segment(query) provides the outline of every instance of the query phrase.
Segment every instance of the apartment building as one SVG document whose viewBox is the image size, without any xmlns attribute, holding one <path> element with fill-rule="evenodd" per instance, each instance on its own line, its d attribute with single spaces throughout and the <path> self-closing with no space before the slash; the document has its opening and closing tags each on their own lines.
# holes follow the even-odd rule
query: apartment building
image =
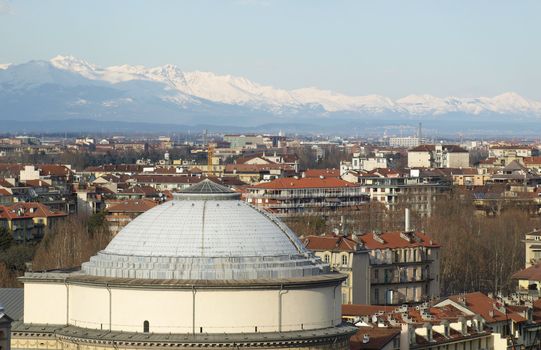
<svg viewBox="0 0 541 350">
<path fill-rule="evenodd" d="M 351 236 L 331 234 L 320 236 L 308 236 L 303 240 L 306 247 L 312 251 L 325 262 L 329 264 L 332 269 L 348 276 L 342 285 L 342 304 L 368 304 L 370 301 L 369 257 L 368 252 L 354 234 Z"/>
<path fill-rule="evenodd" d="M 469 167 L 469 152 L 465 149 L 457 145 L 447 145 L 438 144 L 434 145 L 421 145 L 408 151 L 408 168 L 464 168 Z"/>
<path fill-rule="evenodd" d="M 483 186 L 491 179 L 491 175 L 485 169 L 479 168 L 464 168 L 460 169 L 453 169 L 452 175 L 453 185 L 460 186 Z"/>
<path fill-rule="evenodd" d="M 378 169 L 373 171 L 359 174 L 357 178 L 358 184 L 364 193 L 368 195 L 371 201 L 375 201 L 382 204 L 387 208 L 392 210 L 407 206 L 421 216 L 430 216 L 432 212 L 434 203 L 448 191 L 451 187 L 451 183 L 446 174 L 440 171 L 432 170 L 419 170 L 415 169 L 408 171 L 385 169 Z"/>
<path fill-rule="evenodd" d="M 270 163 L 268 164 L 226 164 L 224 170 L 224 177 L 238 177 L 240 180 L 249 184 L 257 183 L 261 181 L 270 181 L 275 179 L 289 176 L 293 176 L 296 172 L 296 167 L 288 164 L 282 164 Z"/>
<path fill-rule="evenodd" d="M 21 202 L 6 206 L 0 206 L 0 227 L 3 227 L 11 232 L 14 240 L 18 242 L 30 241 L 43 238 L 45 227 L 51 227 L 59 220 L 64 218 L 68 215 L 63 212 L 53 211 L 43 204 L 35 202 Z"/>
<path fill-rule="evenodd" d="M 274 213 L 279 216 L 286 216 L 321 212 L 330 213 L 342 210 L 353 210 L 368 202 L 369 198 L 358 185 L 343 180 L 338 178 L 326 178 L 322 176 L 317 178 L 280 178 L 269 182 L 257 184 L 247 188 L 246 198 L 247 202 L 266 209 Z"/>
<path fill-rule="evenodd" d="M 408 137 L 390 137 L 389 140 L 389 146 L 393 147 L 410 148 L 419 146 L 421 144 L 421 140 L 419 137 L 415 136 L 410 136 Z"/>
<path fill-rule="evenodd" d="M 541 296 L 541 231 L 535 228 L 533 231 L 526 233 L 523 241 L 525 249 L 525 268 L 515 273 L 512 277 L 512 279 L 518 282 L 517 291 L 519 293 L 531 295 L 537 297 Z"/>
<path fill-rule="evenodd" d="M 439 252 L 440 246 L 427 235 L 422 232 L 408 231 L 375 232 L 347 235 L 328 234 L 320 236 L 308 236 L 304 238 L 305 245 L 324 261 L 328 263 L 337 271 L 348 275 L 348 279 L 343 283 L 343 304 L 357 303 L 383 305 L 417 304 L 438 298 L 440 293 L 439 282 L 439 271 L 440 261 Z"/>
<path fill-rule="evenodd" d="M 514 160 L 518 158 L 530 157 L 539 155 L 538 150 L 530 146 L 526 145 L 491 145 L 489 148 L 489 157 L 500 158 L 513 158 L 510 160 Z"/>
<path fill-rule="evenodd" d="M 362 171 L 371 171 L 377 169 L 388 168 L 388 159 L 382 156 L 366 157 L 363 156 L 359 153 L 354 153 L 351 161 L 344 161 L 340 162 L 340 174 L 342 175 L 346 174 L 349 170 Z"/>
<path fill-rule="evenodd" d="M 261 135 L 246 135 L 230 134 L 223 137 L 224 141 L 229 143 L 231 148 L 237 148 L 237 147 L 249 149 L 255 149 L 261 147 L 271 148 L 272 147 L 282 147 L 285 141 L 285 137 L 281 136 Z"/>
<path fill-rule="evenodd" d="M 440 245 L 435 242 L 426 234 L 422 232 L 417 232 L 409 229 L 409 215 L 407 212 L 406 217 L 406 231 L 380 232 L 376 231 L 359 235 L 358 239 L 369 252 L 371 270 L 370 275 L 370 292 L 371 304 L 397 305 L 407 303 L 420 303 L 438 298 L 440 294 L 439 272 L 440 268 Z"/>
<path fill-rule="evenodd" d="M 113 236 L 117 234 L 120 230 L 138 216 L 159 204 L 157 202 L 149 199 L 127 199 L 123 200 L 106 200 L 106 213 L 107 211 L 106 219 L 109 224 L 109 228 Z"/>
</svg>

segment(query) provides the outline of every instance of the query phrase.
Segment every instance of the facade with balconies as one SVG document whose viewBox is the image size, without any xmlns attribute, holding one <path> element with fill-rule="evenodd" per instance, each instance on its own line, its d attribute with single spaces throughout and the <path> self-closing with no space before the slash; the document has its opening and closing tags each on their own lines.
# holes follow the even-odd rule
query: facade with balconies
<svg viewBox="0 0 541 350">
<path fill-rule="evenodd" d="M 430 216 L 435 202 L 451 188 L 451 181 L 449 181 L 441 174 L 413 169 L 408 173 L 392 170 L 378 169 L 378 170 L 364 174 L 358 178 L 358 183 L 364 193 L 370 197 L 370 200 L 383 204 L 387 208 L 391 210 L 407 207 L 413 210 L 421 216 Z"/>
<path fill-rule="evenodd" d="M 411 231 L 401 232 L 396 231 L 392 232 L 373 232 L 359 235 L 358 238 L 369 252 L 370 266 L 371 304 L 383 304 L 392 305 L 421 303 L 439 297 L 440 290 L 439 285 L 439 250 L 440 246 L 424 233 Z"/>
<path fill-rule="evenodd" d="M 246 198 L 247 202 L 253 205 L 264 208 L 269 211 L 279 216 L 286 216 L 315 213 L 320 212 L 334 212 L 346 209 L 351 210 L 368 202 L 369 198 L 358 185 L 336 178 L 317 177 L 319 178 L 281 178 L 265 183 L 261 183 L 248 188 Z"/>
</svg>

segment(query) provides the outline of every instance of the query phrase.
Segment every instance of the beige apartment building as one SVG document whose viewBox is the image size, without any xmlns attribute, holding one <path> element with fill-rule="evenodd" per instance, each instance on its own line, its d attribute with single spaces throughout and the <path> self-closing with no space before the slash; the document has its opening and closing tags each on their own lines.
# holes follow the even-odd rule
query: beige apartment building
<svg viewBox="0 0 541 350">
<path fill-rule="evenodd" d="M 338 272 L 347 275 L 347 279 L 342 284 L 342 304 L 368 304 L 370 300 L 369 265 L 370 265 L 368 252 L 354 235 L 352 236 L 330 234 L 322 236 L 309 236 L 304 239 L 304 243 L 308 249 L 312 250 L 316 255 Z"/>
<path fill-rule="evenodd" d="M 404 231 L 384 232 L 373 232 L 360 235 L 341 235 L 331 234 L 319 236 L 309 236 L 304 239 L 304 244 L 325 262 L 329 263 L 334 270 L 345 274 L 349 277 L 342 285 L 342 294 L 343 304 L 356 304 L 391 305 L 416 304 L 436 299 L 440 296 L 439 275 L 440 264 L 439 251 L 440 246 L 424 233 L 408 229 Z"/>
<path fill-rule="evenodd" d="M 422 167 L 427 168 L 464 168 L 469 167 L 469 152 L 465 149 L 456 145 L 446 145 L 439 144 L 435 145 L 422 145 L 414 148 L 408 151 L 408 168 L 415 168 Z"/>
<path fill-rule="evenodd" d="M 399 305 L 420 303 L 438 298 L 440 294 L 439 270 L 440 264 L 439 250 L 440 246 L 424 233 L 407 230 L 403 232 L 398 231 L 390 232 L 374 232 L 361 235 L 357 237 L 369 252 L 371 270 L 370 275 L 370 289 L 371 304 Z"/>
</svg>

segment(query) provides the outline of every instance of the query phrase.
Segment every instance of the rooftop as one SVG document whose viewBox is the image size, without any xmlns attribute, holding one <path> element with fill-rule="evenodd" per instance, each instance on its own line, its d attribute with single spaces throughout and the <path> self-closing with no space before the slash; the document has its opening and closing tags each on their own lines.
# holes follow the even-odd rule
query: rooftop
<svg viewBox="0 0 541 350">
<path fill-rule="evenodd" d="M 138 216 L 119 232 L 106 248 L 81 266 L 83 271 L 90 275 L 107 277 L 212 280 L 275 278 L 284 278 L 317 275 L 328 272 L 329 267 L 307 249 L 292 231 L 275 217 L 240 200 L 239 194 L 226 187 L 206 180 L 173 195 L 175 199 L 155 207 Z"/>
<path fill-rule="evenodd" d="M 307 178 L 279 178 L 267 183 L 262 183 L 252 186 L 252 188 L 269 189 L 287 189 L 320 188 L 338 188 L 355 187 L 359 187 L 357 184 L 351 183 L 341 179 L 333 177 L 314 177 L 310 178 L 306 177 Z"/>
</svg>

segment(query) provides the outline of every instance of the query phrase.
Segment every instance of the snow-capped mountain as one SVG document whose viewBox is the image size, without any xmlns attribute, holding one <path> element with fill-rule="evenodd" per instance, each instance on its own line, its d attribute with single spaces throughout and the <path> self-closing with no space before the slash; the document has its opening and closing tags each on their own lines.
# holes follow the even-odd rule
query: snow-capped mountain
<svg viewBox="0 0 541 350">
<path fill-rule="evenodd" d="M 321 106 L 326 112 L 335 112 L 346 111 L 350 112 L 383 113 L 389 112 L 416 115 L 436 115 L 459 112 L 477 115 L 485 112 L 496 113 L 529 113 L 541 116 L 541 102 L 528 100 L 515 93 L 506 93 L 493 97 L 465 98 L 452 97 L 440 98 L 429 95 L 411 95 L 394 101 L 387 97 L 377 95 L 359 96 L 350 96 L 312 87 L 289 91 L 255 83 L 245 78 L 228 75 L 219 75 L 209 72 L 184 72 L 176 65 L 166 65 L 152 68 L 125 65 L 102 68 L 71 56 L 57 56 L 50 61 L 54 67 L 76 73 L 93 80 L 104 80 L 114 84 L 121 82 L 135 80 L 146 80 L 160 82 L 184 94 L 215 102 L 233 105 L 244 105 L 256 108 L 267 108 L 274 112 L 302 108 L 307 105 Z"/>
<path fill-rule="evenodd" d="M 0 64 L 0 120 L 37 120 L 86 119 L 188 124 L 201 123 L 216 125 L 257 125 L 269 123 L 301 123 L 312 124 L 323 122 L 333 126 L 339 120 L 345 125 L 371 119 L 372 123 L 384 120 L 402 121 L 407 120 L 452 120 L 458 123 L 487 119 L 513 120 L 517 117 L 535 121 L 541 116 L 541 102 L 527 99 L 511 92 L 492 97 L 465 98 L 461 97 L 437 97 L 429 95 L 411 95 L 395 100 L 381 95 L 351 96 L 313 87 L 289 90 L 256 83 L 245 78 L 197 71 L 186 72 L 176 65 L 167 65 L 151 68 L 138 65 L 123 65 L 102 67 L 71 56 L 57 56 L 48 61 L 32 61 L 21 64 Z"/>
</svg>

